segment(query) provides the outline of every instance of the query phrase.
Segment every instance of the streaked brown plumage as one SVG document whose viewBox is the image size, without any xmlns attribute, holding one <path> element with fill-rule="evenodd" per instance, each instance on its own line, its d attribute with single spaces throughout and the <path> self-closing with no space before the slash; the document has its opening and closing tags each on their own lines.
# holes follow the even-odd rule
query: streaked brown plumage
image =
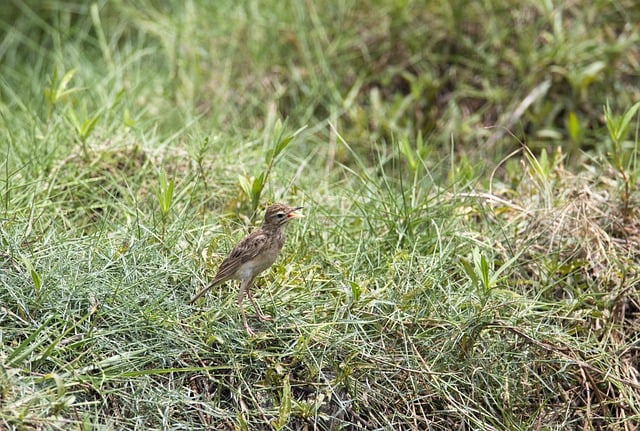
<svg viewBox="0 0 640 431">
<path fill-rule="evenodd" d="M 209 285 L 192 298 L 189 303 L 193 303 L 213 287 L 232 279 L 241 281 L 237 299 L 240 309 L 244 328 L 250 336 L 255 334 L 248 324 L 243 306 L 245 292 L 254 306 L 259 320 L 270 320 L 269 316 L 263 315 L 253 298 L 250 289 L 255 277 L 274 263 L 283 247 L 285 239 L 285 226 L 291 219 L 304 217 L 294 212 L 303 207 L 290 207 L 286 205 L 277 203 L 269 206 L 266 210 L 263 225 L 239 242 L 221 264 L 216 275 Z"/>
</svg>

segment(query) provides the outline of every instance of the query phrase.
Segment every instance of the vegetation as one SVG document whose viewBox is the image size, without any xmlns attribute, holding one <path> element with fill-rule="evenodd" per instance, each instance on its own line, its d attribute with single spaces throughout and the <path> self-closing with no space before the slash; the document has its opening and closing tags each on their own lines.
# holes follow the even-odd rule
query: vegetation
<svg viewBox="0 0 640 431">
<path fill-rule="evenodd" d="M 0 8 L 0 283 L 0 430 L 214 429 L 335 430 L 367 429 L 482 430 L 632 430 L 640 425 L 640 329 L 638 184 L 640 13 L 635 1 L 466 1 L 372 0 L 361 2 L 99 1 L 93 3 L 6 1 Z M 287 244 L 279 261 L 260 279 L 256 299 L 274 322 L 251 322 L 258 336 L 248 337 L 240 324 L 234 282 L 213 290 L 201 307 L 186 304 L 190 296 L 204 286 L 232 245 L 260 221 L 262 205 L 277 201 L 304 206 L 305 218 L 290 226 Z"/>
</svg>

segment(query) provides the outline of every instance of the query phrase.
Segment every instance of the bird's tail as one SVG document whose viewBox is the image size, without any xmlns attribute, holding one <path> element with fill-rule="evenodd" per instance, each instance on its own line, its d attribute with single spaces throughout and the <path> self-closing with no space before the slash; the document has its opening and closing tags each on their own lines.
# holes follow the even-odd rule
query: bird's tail
<svg viewBox="0 0 640 431">
<path fill-rule="evenodd" d="M 192 304 L 206 293 L 213 287 L 219 283 L 210 283 L 208 286 L 203 289 L 193 297 L 190 299 L 188 303 L 191 304 Z"/>
</svg>

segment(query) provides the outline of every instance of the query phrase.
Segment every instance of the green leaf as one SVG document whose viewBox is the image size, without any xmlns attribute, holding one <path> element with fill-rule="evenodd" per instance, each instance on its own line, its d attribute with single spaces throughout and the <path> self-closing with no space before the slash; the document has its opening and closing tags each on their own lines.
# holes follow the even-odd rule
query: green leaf
<svg viewBox="0 0 640 431">
<path fill-rule="evenodd" d="M 100 117 L 100 114 L 96 114 L 98 115 L 89 118 L 83 122 L 80 128 L 79 136 L 82 141 L 85 141 L 91 133 L 95 127 Z"/>
<path fill-rule="evenodd" d="M 292 135 L 287 136 L 281 139 L 277 142 L 275 147 L 274 150 L 273 157 L 277 157 L 289 144 L 294 138 L 296 136 Z"/>
<path fill-rule="evenodd" d="M 626 111 L 620 122 L 619 127 L 619 133 L 618 140 L 621 141 L 625 139 L 628 132 L 629 126 L 631 121 L 636 114 L 640 108 L 640 101 Z"/>
<path fill-rule="evenodd" d="M 239 175 L 238 178 L 238 182 L 241 188 L 248 198 L 252 197 L 251 189 L 252 189 L 249 178 L 243 175 Z"/>
<path fill-rule="evenodd" d="M 601 61 L 597 61 L 590 64 L 579 72 L 579 80 L 578 84 L 580 89 L 584 89 L 588 87 L 591 83 L 597 80 L 602 71 L 606 68 L 606 64 Z"/>
<path fill-rule="evenodd" d="M 254 201 L 259 201 L 259 198 L 264 187 L 264 182 L 265 174 L 263 171 L 261 174 L 254 179 L 252 184 L 251 191 L 251 196 Z"/>
<path fill-rule="evenodd" d="M 348 283 L 350 284 L 352 300 L 353 303 L 357 303 L 360 298 L 363 290 L 359 283 L 351 281 Z"/>
<path fill-rule="evenodd" d="M 611 138 L 615 144 L 619 144 L 626 138 L 631 120 L 637 113 L 640 108 L 640 101 L 628 109 L 622 117 L 616 117 L 612 112 L 608 103 L 604 106 L 605 122 Z"/>
<path fill-rule="evenodd" d="M 545 184 L 549 181 L 550 177 L 550 170 L 548 158 L 545 150 L 543 149 L 539 158 L 537 158 L 532 154 L 530 150 L 525 151 L 525 155 L 533 171 L 540 180 Z"/>
<path fill-rule="evenodd" d="M 549 180 L 551 172 L 551 168 L 549 158 L 547 152 L 545 148 L 542 148 L 539 159 L 539 164 L 543 178 L 546 180 Z"/>
<path fill-rule="evenodd" d="M 491 287 L 491 283 L 490 279 L 488 262 L 485 255 L 480 253 L 479 249 L 475 248 L 473 253 L 474 257 L 475 266 L 476 266 L 475 270 L 478 275 L 481 282 L 482 287 L 485 293 L 489 291 Z"/>
<path fill-rule="evenodd" d="M 480 280 L 479 279 L 473 267 L 468 260 L 461 258 L 461 262 L 464 271 L 471 281 L 474 286 L 478 285 Z"/>
<path fill-rule="evenodd" d="M 58 77 L 58 71 L 57 67 L 54 67 L 52 74 L 50 79 L 49 86 L 45 88 L 44 92 L 45 96 L 45 101 L 49 103 L 55 103 L 55 102 L 54 98 L 56 93 L 56 89 L 54 87 L 57 81 Z"/>
<path fill-rule="evenodd" d="M 42 279 L 40 275 L 33 265 L 31 261 L 25 256 L 22 257 L 24 263 L 28 270 L 31 277 L 36 295 L 40 295 L 39 294 L 42 284 Z"/>
<path fill-rule="evenodd" d="M 568 115 L 566 121 L 566 129 L 570 139 L 575 142 L 578 141 L 582 133 L 580 125 L 577 116 L 572 110 Z"/>
<path fill-rule="evenodd" d="M 282 381 L 282 391 L 281 393 L 279 411 L 277 420 L 273 423 L 275 430 L 281 430 L 285 428 L 288 422 L 289 418 L 291 414 L 292 406 L 291 388 L 290 381 L 290 375 L 285 375 Z"/>
<path fill-rule="evenodd" d="M 172 203 L 173 193 L 175 184 L 173 179 L 169 181 L 167 179 L 166 173 L 163 171 L 160 176 L 160 186 L 156 193 L 161 212 L 163 218 L 167 216 L 170 210 Z"/>
<path fill-rule="evenodd" d="M 417 160 L 414 154 L 414 151 L 410 144 L 408 139 L 404 138 L 399 141 L 399 150 L 401 154 L 402 154 L 412 170 L 415 170 L 417 166 Z"/>
<path fill-rule="evenodd" d="M 30 275 L 34 285 L 35 289 L 36 292 L 39 293 L 41 286 L 41 276 L 36 270 L 32 269 L 30 271 Z"/>
<path fill-rule="evenodd" d="M 274 133 L 277 137 L 274 146 L 272 155 L 267 157 L 275 158 L 284 151 L 284 150 L 298 135 L 308 127 L 306 125 L 300 128 L 290 135 L 283 137 L 280 131 L 283 126 L 279 122 L 275 124 L 279 131 L 277 135 Z M 269 163 L 269 160 L 266 161 Z"/>
<path fill-rule="evenodd" d="M 284 129 L 282 121 L 278 118 L 275 122 L 273 128 L 273 142 L 272 146 L 271 151 L 267 151 L 265 155 L 265 162 L 268 166 L 272 164 L 276 154 L 276 150 L 278 146 L 282 139 L 283 131 Z"/>
<path fill-rule="evenodd" d="M 133 127 L 135 124 L 135 120 L 131 117 L 130 112 L 128 108 L 125 108 L 123 114 L 123 123 L 125 127 Z"/>
<path fill-rule="evenodd" d="M 71 69 L 64 75 L 58 86 L 56 91 L 57 97 L 56 101 L 65 96 L 79 90 L 77 88 L 67 89 L 69 83 L 77 71 L 76 69 Z"/>
<path fill-rule="evenodd" d="M 79 120 L 76 114 L 74 109 L 69 109 L 67 113 L 67 118 L 68 120 L 71 124 L 77 134 L 79 134 L 80 128 L 81 128 Z"/>
</svg>

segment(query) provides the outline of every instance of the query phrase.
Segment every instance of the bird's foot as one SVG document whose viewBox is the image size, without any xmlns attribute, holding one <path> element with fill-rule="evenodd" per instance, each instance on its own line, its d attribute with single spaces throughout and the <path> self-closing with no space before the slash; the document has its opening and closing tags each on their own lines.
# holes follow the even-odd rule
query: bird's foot
<svg viewBox="0 0 640 431">
<path fill-rule="evenodd" d="M 255 335 L 255 333 L 249 325 L 245 322 L 244 321 L 244 325 L 243 325 L 246 331 L 249 336 L 254 337 Z"/>
<path fill-rule="evenodd" d="M 252 318 L 256 318 L 261 321 L 273 321 L 273 318 L 269 315 L 262 314 L 261 312 L 257 312 L 256 314 L 251 316 Z"/>
</svg>

